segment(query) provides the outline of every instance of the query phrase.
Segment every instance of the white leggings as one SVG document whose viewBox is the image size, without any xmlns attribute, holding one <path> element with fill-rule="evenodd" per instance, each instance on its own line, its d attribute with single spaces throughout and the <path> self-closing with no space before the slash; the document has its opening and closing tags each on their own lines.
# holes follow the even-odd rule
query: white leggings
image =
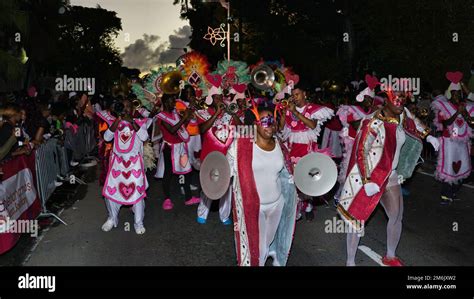
<svg viewBox="0 0 474 299">
<path fill-rule="evenodd" d="M 144 201 L 143 199 L 138 202 L 132 206 L 132 211 L 134 214 L 134 226 L 135 228 L 139 228 L 143 227 L 143 221 L 145 213 L 144 211 L 145 209 L 145 199 Z M 118 223 L 118 216 L 122 205 L 108 199 L 105 199 L 106 206 L 108 211 L 108 219 L 114 222 L 114 227 L 117 227 Z"/>
<path fill-rule="evenodd" d="M 403 211 L 403 198 L 400 185 L 396 185 L 391 187 L 387 187 L 380 201 L 388 217 L 387 230 L 387 248 L 386 257 L 395 257 L 395 252 L 401 236 Z M 347 244 L 347 258 L 346 265 L 351 266 L 355 265 L 355 258 L 360 238 L 356 233 L 348 233 L 346 242 Z"/>
<path fill-rule="evenodd" d="M 259 219 L 259 266 L 264 266 L 269 253 L 269 248 L 274 239 L 281 217 L 284 204 L 283 197 L 280 195 L 279 199 L 273 203 L 264 205 L 260 204 Z"/>
<path fill-rule="evenodd" d="M 229 219 L 231 210 L 231 196 L 232 194 L 231 187 L 230 185 L 227 191 L 219 200 L 219 213 L 221 221 L 223 222 Z M 198 217 L 205 219 L 207 219 L 210 209 L 213 200 L 208 198 L 202 191 L 201 196 L 201 201 L 198 207 L 197 212 Z"/>
</svg>

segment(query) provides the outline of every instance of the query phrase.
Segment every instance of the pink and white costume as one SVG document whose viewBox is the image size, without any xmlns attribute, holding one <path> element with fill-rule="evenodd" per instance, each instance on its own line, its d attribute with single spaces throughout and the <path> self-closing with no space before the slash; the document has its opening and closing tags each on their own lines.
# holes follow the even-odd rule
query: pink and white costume
<svg viewBox="0 0 474 299">
<path fill-rule="evenodd" d="M 145 206 L 143 199 L 146 197 L 146 190 L 148 187 L 143 158 L 143 144 L 148 138 L 147 126 L 151 120 L 145 119 L 134 119 L 140 128 L 136 133 L 130 123 L 122 120 L 114 133 L 108 129 L 104 134 L 104 140 L 108 142 L 113 141 L 113 146 L 110 158 L 107 176 L 102 193 L 105 199 L 109 215 L 109 219 L 116 228 L 118 222 L 118 213 L 122 205 L 133 205 L 133 211 L 135 214 L 135 229 L 143 227 L 144 210 Z M 116 118 L 109 115 L 99 115 L 111 125 Z"/>
<path fill-rule="evenodd" d="M 468 124 L 462 116 L 458 115 L 454 122 L 448 127 L 443 127 L 443 121 L 448 119 L 456 113 L 457 107 L 452 103 L 443 98 L 439 98 L 432 102 L 431 107 L 435 114 L 433 122 L 438 129 L 444 133 L 439 138 L 440 146 L 435 174 L 436 179 L 451 184 L 456 184 L 463 179 L 469 176 L 472 168 L 470 154 L 470 139 L 472 136 L 472 131 Z M 471 117 L 474 116 L 474 104 L 468 102 L 466 109 Z"/>
</svg>

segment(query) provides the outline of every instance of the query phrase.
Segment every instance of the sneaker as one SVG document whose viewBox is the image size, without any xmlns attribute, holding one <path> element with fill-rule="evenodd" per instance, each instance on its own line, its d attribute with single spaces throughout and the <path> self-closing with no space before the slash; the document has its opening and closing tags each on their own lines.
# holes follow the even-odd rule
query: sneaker
<svg viewBox="0 0 474 299">
<path fill-rule="evenodd" d="M 443 205 L 448 205 L 452 203 L 453 201 L 454 200 L 450 198 L 445 196 L 441 196 L 441 200 L 440 204 Z"/>
<path fill-rule="evenodd" d="M 191 191 L 195 191 L 199 189 L 198 188 L 196 185 L 190 184 L 190 189 Z"/>
<path fill-rule="evenodd" d="M 382 259 L 382 263 L 387 266 L 395 267 L 399 267 L 404 266 L 404 265 L 401 260 L 397 257 L 392 257 L 390 258 L 386 256 L 385 255 Z"/>
<path fill-rule="evenodd" d="M 141 235 L 145 233 L 146 229 L 142 226 L 140 227 L 136 227 L 135 230 L 136 234 Z"/>
<path fill-rule="evenodd" d="M 79 165 L 79 163 L 75 161 L 71 161 L 70 164 L 70 166 L 74 167 L 78 165 Z"/>
<path fill-rule="evenodd" d="M 197 222 L 200 224 L 205 224 L 207 221 L 207 219 L 201 217 L 197 217 Z"/>
<path fill-rule="evenodd" d="M 186 201 L 185 200 L 185 205 L 187 206 L 191 205 L 198 204 L 201 202 L 201 198 L 193 196 L 192 198 Z"/>
<path fill-rule="evenodd" d="M 96 160 L 92 160 L 86 163 L 82 163 L 81 166 L 84 167 L 92 167 L 97 165 L 97 161 Z"/>
<path fill-rule="evenodd" d="M 163 202 L 162 207 L 165 210 L 169 210 L 173 209 L 173 205 L 174 206 L 171 200 L 169 198 L 167 199 Z"/>
<path fill-rule="evenodd" d="M 222 222 L 224 225 L 231 225 L 232 224 L 232 220 L 229 218 L 228 218 Z"/>
<path fill-rule="evenodd" d="M 112 220 L 109 219 L 103 224 L 102 229 L 105 233 L 106 232 L 110 231 L 114 226 L 114 224 Z"/>
</svg>

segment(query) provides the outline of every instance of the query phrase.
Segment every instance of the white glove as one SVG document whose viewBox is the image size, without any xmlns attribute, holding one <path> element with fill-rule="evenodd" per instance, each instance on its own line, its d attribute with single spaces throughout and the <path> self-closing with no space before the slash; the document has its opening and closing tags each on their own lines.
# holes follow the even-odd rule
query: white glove
<svg viewBox="0 0 474 299">
<path fill-rule="evenodd" d="M 368 196 L 372 196 L 381 191 L 380 190 L 379 186 L 376 183 L 370 182 L 364 185 L 364 187 L 365 191 Z"/>
<path fill-rule="evenodd" d="M 439 150 L 439 146 L 440 144 L 437 138 L 433 137 L 434 136 L 429 135 L 426 139 L 428 143 L 430 143 L 433 147 L 435 151 L 438 151 Z"/>
</svg>

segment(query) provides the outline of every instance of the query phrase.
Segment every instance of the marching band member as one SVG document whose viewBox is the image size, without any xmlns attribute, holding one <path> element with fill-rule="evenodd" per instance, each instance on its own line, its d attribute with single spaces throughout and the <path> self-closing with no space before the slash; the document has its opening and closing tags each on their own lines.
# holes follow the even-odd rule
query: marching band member
<svg viewBox="0 0 474 299">
<path fill-rule="evenodd" d="M 471 102 L 466 104 L 462 101 L 461 86 L 459 82 L 463 76 L 455 80 L 451 79 L 452 81 L 448 89 L 445 94 L 446 98 L 439 98 L 432 102 L 431 107 L 435 114 L 433 122 L 438 130 L 443 132 L 439 138 L 441 145 L 440 150 L 438 155 L 437 166 L 435 173 L 435 178 L 443 183 L 441 193 L 441 204 L 445 205 L 450 203 L 457 198 L 457 192 L 460 188 L 462 184 L 462 180 L 469 177 L 472 168 L 470 154 L 470 139 L 472 136 L 471 126 L 473 126 L 474 106 Z M 450 78 L 449 73 L 445 75 Z"/>
<path fill-rule="evenodd" d="M 338 159 L 342 158 L 343 156 L 341 141 L 339 136 L 343 127 L 337 115 L 334 115 L 331 119 L 326 122 L 322 140 L 321 143 L 321 149 L 325 149 L 327 148 L 332 152 L 333 158 Z M 333 110 L 333 111 L 337 111 L 336 105 L 330 101 L 326 103 L 322 103 L 321 105 L 329 108 Z"/>
<path fill-rule="evenodd" d="M 253 112 L 255 115 L 246 120 L 246 124 L 255 125 L 257 129 L 255 138 L 241 138 L 235 139 L 227 153 L 227 157 L 231 168 L 233 203 L 233 216 L 235 227 L 235 237 L 237 256 L 239 266 L 264 266 L 268 256 L 272 256 L 274 266 L 286 266 L 295 226 L 296 206 L 297 202 L 295 185 L 289 181 L 292 170 L 292 164 L 289 159 L 288 152 L 285 147 L 275 136 L 276 126 L 272 111 L 264 109 L 257 111 L 254 106 Z"/>
<path fill-rule="evenodd" d="M 289 102 L 285 112 L 281 114 L 279 129 L 283 131 L 280 134 L 282 139 L 288 142 L 290 151 L 290 158 L 293 164 L 296 164 L 300 158 L 313 151 L 318 151 L 317 140 L 320 134 L 322 124 L 335 115 L 332 109 L 315 104 L 308 103 L 306 93 L 301 87 L 296 86 L 291 92 L 293 101 Z M 313 211 L 313 206 L 309 199 L 305 199 L 302 208 L 300 204 L 298 209 L 304 208 L 306 213 L 306 217 L 310 222 L 314 217 Z M 298 211 L 297 219 L 301 219 L 301 213 Z"/>
<path fill-rule="evenodd" d="M 219 151 L 225 155 L 233 139 L 232 132 L 233 126 L 242 124 L 240 118 L 235 114 L 230 114 L 225 111 L 225 105 L 222 100 L 222 91 L 220 88 L 222 78 L 218 75 L 210 76 L 208 74 L 207 79 L 213 86 L 208 93 L 207 103 L 211 102 L 208 109 L 196 111 L 196 115 L 198 118 L 199 128 L 201 133 L 202 147 L 200 158 L 203 162 L 207 155 L 213 151 Z M 230 218 L 231 206 L 231 193 L 230 188 L 219 201 L 219 213 L 221 221 L 226 225 L 230 225 L 232 222 Z M 206 223 L 212 201 L 202 193 L 202 199 L 198 207 L 197 214 L 197 222 L 201 224 Z"/>
<path fill-rule="evenodd" d="M 170 197 L 170 190 L 172 177 L 183 175 L 184 177 L 183 187 L 185 192 L 185 205 L 192 205 L 200 202 L 200 198 L 193 196 L 190 189 L 191 177 L 191 166 L 188 154 L 188 143 L 190 138 L 186 126 L 189 121 L 192 117 L 193 113 L 191 109 L 185 109 L 181 118 L 175 108 L 176 95 L 164 94 L 161 100 L 163 105 L 163 110 L 156 115 L 158 125 L 162 134 L 163 142 L 161 146 L 160 155 L 158 161 L 158 167 L 156 177 L 163 178 L 162 182 L 165 198 L 162 206 L 164 210 L 170 210 L 174 207 Z"/>
<path fill-rule="evenodd" d="M 410 154 L 403 151 L 403 147 L 408 134 L 416 140 L 424 137 L 430 132 L 403 107 L 406 99 L 405 94 L 401 93 L 396 95 L 388 90 L 386 102 L 383 109 L 377 111 L 370 117 L 363 119 L 355 139 L 351 156 L 337 211 L 349 226 L 347 237 L 347 257 L 346 266 L 355 266 L 355 256 L 363 227 L 365 222 L 370 216 L 380 201 L 388 216 L 387 233 L 387 251 L 382 260 L 383 264 L 390 266 L 403 266 L 401 260 L 394 254 L 400 239 L 402 228 L 403 204 L 403 198 L 400 185 L 403 178 L 399 178 L 397 171 L 400 157 Z M 433 136 L 428 136 L 427 140 L 436 150 L 439 144 Z M 419 157 L 413 157 L 414 159 L 411 164 L 415 164 Z"/>
<path fill-rule="evenodd" d="M 108 212 L 108 218 L 102 227 L 102 231 L 109 231 L 118 225 L 118 215 L 122 205 L 132 205 L 132 210 L 135 215 L 134 227 L 137 234 L 141 234 L 145 233 L 145 228 L 143 224 L 145 204 L 144 200 L 148 186 L 144 165 L 143 156 L 143 144 L 148 138 L 148 134 L 147 130 L 148 120 L 144 120 L 132 119 L 133 108 L 131 102 L 126 99 L 122 101 L 124 107 L 115 111 L 120 115 L 116 118 L 106 113 L 98 112 L 98 116 L 105 120 L 109 124 L 109 128 L 104 132 L 104 139 L 107 143 L 113 141 L 113 147 L 110 156 L 109 168 L 102 192 L 105 199 Z"/>
</svg>

